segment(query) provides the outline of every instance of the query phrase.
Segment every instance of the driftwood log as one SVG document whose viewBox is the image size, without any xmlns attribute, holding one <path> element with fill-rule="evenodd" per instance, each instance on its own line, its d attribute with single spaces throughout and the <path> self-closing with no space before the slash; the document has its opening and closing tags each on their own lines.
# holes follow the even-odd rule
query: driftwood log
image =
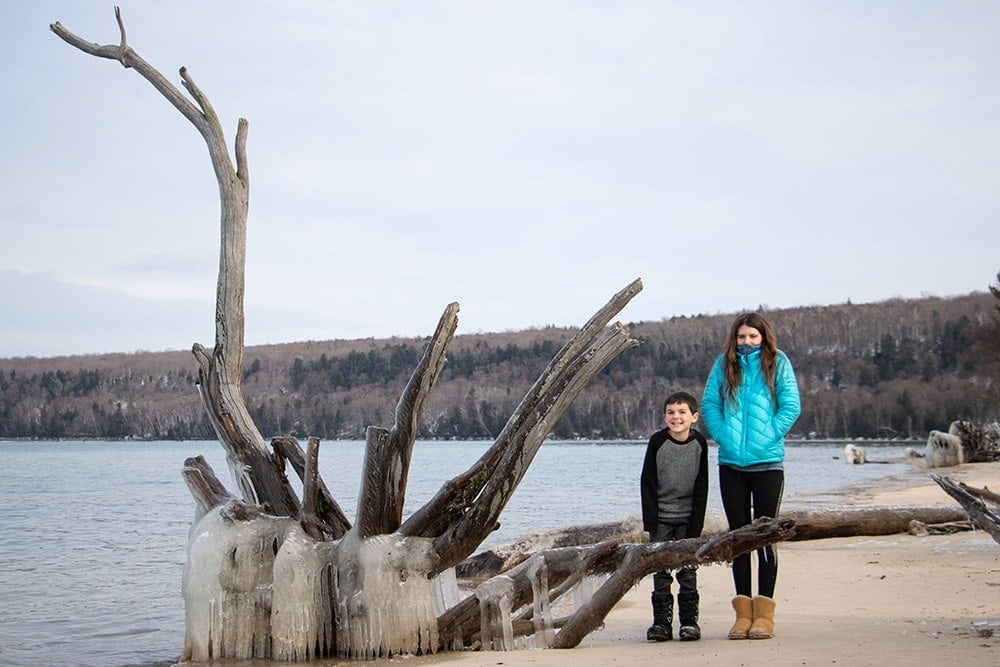
<svg viewBox="0 0 1000 667">
<path fill-rule="evenodd" d="M 920 532 L 931 534 L 971 529 L 965 511 L 959 507 L 937 506 L 873 506 L 869 507 L 845 507 L 826 509 L 795 509 L 783 511 L 780 518 L 792 520 L 795 530 L 785 537 L 786 541 L 796 541 L 855 536 L 874 536 Z M 506 571 L 523 562 L 541 549 L 583 545 L 604 541 L 624 543 L 645 542 L 647 537 L 638 517 L 631 517 L 621 521 L 572 527 L 540 533 L 531 533 L 514 542 L 485 549 L 456 565 L 456 573 L 460 578 L 479 580 Z M 720 534 L 719 530 L 706 529 L 705 537 L 711 537 Z"/>
<path fill-rule="evenodd" d="M 456 565 L 456 575 L 461 579 L 476 580 L 485 578 L 510 569 L 526 560 L 535 553 L 542 550 L 591 545 L 602 542 L 627 543 L 643 543 L 647 541 L 647 534 L 643 531 L 641 520 L 636 516 L 621 521 L 575 526 L 545 531 L 530 532 L 512 543 L 497 546 L 479 552 Z"/>
<path fill-rule="evenodd" d="M 493 444 L 469 470 L 445 483 L 429 502 L 404 520 L 402 515 L 410 460 L 424 406 L 446 361 L 446 352 L 457 328 L 458 303 L 448 304 L 398 402 L 392 427 L 368 427 L 364 468 L 354 524 L 347 518 L 318 475 L 319 439 L 309 438 L 305 452 L 292 437 L 263 438 L 247 409 L 241 389 L 243 359 L 246 234 L 250 182 L 247 155 L 248 122 L 239 118 L 232 158 L 216 113 L 185 67 L 180 69 L 181 82 L 190 99 L 130 47 L 121 14 L 116 7 L 119 43 L 102 45 L 83 40 L 56 22 L 49 27 L 64 41 L 87 54 L 114 61 L 142 76 L 197 129 L 206 143 L 221 197 L 220 252 L 214 347 L 192 346 L 199 369 L 198 388 L 239 493 L 230 492 L 201 457 L 189 458 L 182 472 L 197 506 L 182 583 L 186 615 L 183 660 L 274 658 L 296 662 L 334 655 L 366 659 L 472 645 L 512 649 L 509 639 L 528 617 L 540 645 L 571 647 L 596 626 L 638 578 L 664 567 L 726 559 L 790 537 L 793 521 L 769 520 L 705 540 L 689 540 L 668 545 L 616 544 L 544 552 L 524 562 L 516 574 L 490 578 L 465 602 L 451 601 L 454 566 L 469 556 L 498 525 L 498 519 L 553 426 L 592 378 L 621 354 L 639 344 L 623 325 L 611 321 L 643 287 L 637 279 L 617 293 L 581 327 L 542 371 Z M 608 575 L 608 580 L 555 631 L 547 610 L 550 602 L 590 575 Z M 287 463 L 302 480 L 301 502 L 286 475 Z M 512 617 L 529 599 L 532 611 Z"/>
<path fill-rule="evenodd" d="M 586 546 L 549 549 L 538 552 L 500 576 L 512 581 L 512 608 L 516 610 L 532 601 L 531 573 L 542 563 L 546 566 L 548 583 L 554 593 L 552 599 L 567 591 L 585 575 L 608 575 L 608 579 L 596 591 L 588 604 L 568 617 L 552 623 L 560 628 L 549 645 L 555 648 L 571 648 L 579 644 L 584 636 L 598 627 L 617 602 L 643 577 L 658 571 L 694 564 L 731 561 L 735 556 L 790 537 L 794 530 L 794 523 L 786 518 L 779 521 L 762 519 L 738 530 L 710 537 L 651 544 L 625 544 L 606 542 Z M 481 602 L 477 596 L 471 596 L 439 618 L 441 639 L 444 645 L 460 637 L 467 646 L 481 641 L 479 622 Z M 522 626 L 522 632 L 535 632 L 534 627 Z M 479 586 L 488 586 L 498 576 Z"/>
<path fill-rule="evenodd" d="M 796 525 L 794 540 L 807 540 L 865 535 L 874 536 L 907 533 L 912 521 L 918 521 L 928 525 L 960 521 L 966 518 L 961 508 L 942 506 L 859 506 L 824 509 L 796 509 L 781 512 L 781 517 L 793 519 Z"/>
<path fill-rule="evenodd" d="M 967 514 L 973 525 L 989 533 L 997 543 L 1000 543 L 1000 496 L 986 489 L 975 489 L 960 482 L 956 483 L 949 478 L 931 474 L 932 479 L 947 493 L 959 503 Z"/>
</svg>

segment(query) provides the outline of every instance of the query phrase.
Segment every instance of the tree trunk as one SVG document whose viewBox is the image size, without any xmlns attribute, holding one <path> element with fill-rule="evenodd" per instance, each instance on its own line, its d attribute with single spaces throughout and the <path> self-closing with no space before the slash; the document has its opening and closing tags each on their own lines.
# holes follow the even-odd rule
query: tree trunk
<svg viewBox="0 0 1000 667">
<path fill-rule="evenodd" d="M 444 610 L 457 599 L 453 569 L 489 535 L 552 427 L 590 380 L 623 352 L 639 344 L 624 326 L 610 322 L 643 287 L 638 279 L 619 291 L 558 352 L 522 400 L 491 447 L 468 471 L 445 483 L 432 500 L 404 521 L 402 514 L 411 452 L 425 403 L 443 367 L 457 324 L 458 303 L 448 305 L 398 403 L 392 427 L 370 427 L 355 522 L 352 526 L 318 475 L 319 439 L 310 438 L 304 454 L 293 437 L 279 436 L 267 444 L 247 411 L 241 391 L 244 332 L 243 306 L 249 177 L 246 155 L 247 121 L 239 119 L 233 166 L 216 113 L 183 67 L 179 75 L 194 104 L 129 47 L 120 12 L 116 9 L 120 44 L 103 46 L 82 40 L 55 22 L 50 28 L 66 42 L 90 55 L 115 60 L 139 73 L 195 126 L 206 142 L 222 200 L 215 344 L 211 351 L 196 343 L 192 350 L 199 366 L 198 388 L 222 446 L 239 496 L 229 492 L 202 458 L 188 459 L 182 472 L 197 503 L 183 580 L 186 626 L 183 659 L 204 661 L 224 658 L 302 660 L 334 655 L 367 659 L 404 653 L 428 653 L 464 642 L 478 631 L 481 643 L 509 648 L 509 584 L 519 600 L 533 599 L 532 625 L 556 646 L 572 646 L 599 623 L 635 578 L 667 566 L 724 559 L 788 537 L 791 521 L 765 522 L 705 541 L 694 540 L 668 545 L 608 545 L 532 557 L 515 574 L 486 581 L 474 599 L 454 608 L 486 605 L 469 616 Z M 607 585 L 553 637 L 546 620 L 549 597 L 592 572 L 612 574 Z M 286 461 L 304 481 L 301 504 L 285 474 Z"/>
</svg>

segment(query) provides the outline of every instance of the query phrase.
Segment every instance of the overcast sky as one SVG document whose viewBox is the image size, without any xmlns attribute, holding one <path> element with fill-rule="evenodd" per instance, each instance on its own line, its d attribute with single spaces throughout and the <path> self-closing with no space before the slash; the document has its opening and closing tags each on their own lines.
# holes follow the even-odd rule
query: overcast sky
<svg viewBox="0 0 1000 667">
<path fill-rule="evenodd" d="M 892 297 L 947 296 L 987 290 L 1000 267 L 1000 2 L 981 2 L 347 2 L 120 0 L 130 46 L 177 85 L 184 65 L 220 114 L 231 147 L 239 116 L 248 118 L 251 185 L 246 293 L 248 345 L 317 339 L 430 335 L 448 302 L 461 303 L 458 334 L 582 324 L 618 290 L 639 276 L 646 287 L 619 316 L 625 322 L 753 308 L 878 301 Z M 43 1 L 5 4 L 0 31 L 0 84 L 4 92 L 0 146 L 0 357 L 175 349 L 212 343 L 219 246 L 219 194 L 203 139 L 139 74 L 68 46 L 48 29 L 55 20 L 87 41 L 118 43 L 112 1 Z"/>
</svg>

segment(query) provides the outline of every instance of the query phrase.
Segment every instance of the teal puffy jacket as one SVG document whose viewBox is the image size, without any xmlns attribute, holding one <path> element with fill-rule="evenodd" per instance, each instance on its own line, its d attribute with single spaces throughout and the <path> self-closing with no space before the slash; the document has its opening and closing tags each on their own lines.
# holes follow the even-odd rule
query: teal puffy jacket
<svg viewBox="0 0 1000 667">
<path fill-rule="evenodd" d="M 784 437 L 797 419 L 801 411 L 798 385 L 791 363 L 785 354 L 779 350 L 776 359 L 775 396 L 772 396 L 761 368 L 759 351 L 740 357 L 742 368 L 742 379 L 733 402 L 726 395 L 724 356 L 720 355 L 713 365 L 702 399 L 701 417 L 712 438 L 719 445 L 718 456 L 719 463 L 739 467 L 749 467 L 757 464 L 779 462 L 784 460 Z"/>
</svg>

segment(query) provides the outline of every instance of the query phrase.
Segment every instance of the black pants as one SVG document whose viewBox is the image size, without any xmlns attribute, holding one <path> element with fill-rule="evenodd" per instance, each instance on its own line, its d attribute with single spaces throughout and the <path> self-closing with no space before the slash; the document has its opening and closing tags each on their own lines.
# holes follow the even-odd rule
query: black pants
<svg viewBox="0 0 1000 667">
<path fill-rule="evenodd" d="M 719 480 L 723 505 L 730 531 L 748 524 L 754 519 L 762 517 L 777 518 L 783 493 L 784 473 L 781 469 L 756 472 L 741 471 L 725 465 L 719 465 Z M 773 544 L 757 550 L 758 574 L 758 595 L 773 597 L 778 569 L 776 549 Z M 732 566 L 735 588 L 738 595 L 752 596 L 750 554 L 744 554 L 734 559 Z"/>
<path fill-rule="evenodd" d="M 658 523 L 657 528 L 650 536 L 650 542 L 660 542 L 680 540 L 687 538 L 687 523 L 677 524 Z M 680 592 L 697 592 L 697 566 L 686 566 L 676 570 L 676 578 Z M 670 595 L 674 577 L 670 571 L 662 571 L 654 574 L 653 579 L 653 590 L 654 594 Z"/>
</svg>

